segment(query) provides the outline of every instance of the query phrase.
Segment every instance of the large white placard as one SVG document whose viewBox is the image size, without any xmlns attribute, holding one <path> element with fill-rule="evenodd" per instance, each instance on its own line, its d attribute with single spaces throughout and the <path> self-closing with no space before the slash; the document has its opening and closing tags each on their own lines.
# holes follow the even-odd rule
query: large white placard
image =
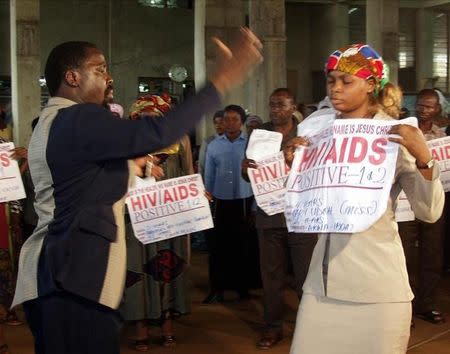
<svg viewBox="0 0 450 354">
<path fill-rule="evenodd" d="M 0 144 L 0 202 L 7 202 L 13 200 L 17 200 L 25 198 L 26 196 L 18 164 L 16 160 L 10 158 L 11 153 L 10 150 L 14 149 L 14 144 L 11 142 Z"/>
<path fill-rule="evenodd" d="M 286 193 L 285 182 L 288 176 L 289 168 L 285 162 L 282 151 L 277 154 L 259 161 L 257 163 L 258 169 L 248 169 L 248 174 L 257 205 L 268 215 L 272 215 L 284 212 L 285 206 L 285 191 Z"/>
<path fill-rule="evenodd" d="M 446 137 L 427 141 L 428 146 L 430 149 L 433 159 L 439 163 L 440 171 L 440 178 L 445 192 L 450 192 L 450 136 Z"/>
<path fill-rule="evenodd" d="M 283 137 L 282 133 L 260 129 L 254 129 L 251 134 L 249 140 L 246 152 L 246 157 L 253 160 L 258 161 L 275 154 L 279 152 L 281 145 Z"/>
<path fill-rule="evenodd" d="M 398 151 L 398 144 L 388 141 L 388 132 L 393 125 L 399 124 L 399 121 L 359 119 L 339 119 L 337 120 L 328 120 L 328 124 L 317 124 L 322 127 L 315 133 L 311 132 L 311 125 L 308 126 L 308 135 L 304 135 L 300 124 L 298 130 L 299 136 L 306 136 L 310 142 L 310 146 L 297 148 L 292 168 L 287 180 L 286 205 L 285 214 L 289 232 L 313 232 L 352 233 L 364 231 L 379 219 L 386 209 L 395 170 Z M 403 124 L 418 124 L 415 118 L 401 120 Z"/>
<path fill-rule="evenodd" d="M 157 182 L 140 180 L 134 188 L 129 189 L 126 201 L 135 236 L 140 241 L 145 244 L 159 241 L 211 228 L 213 224 L 209 203 L 204 194 L 205 189 L 200 174 L 195 174 Z"/>
</svg>

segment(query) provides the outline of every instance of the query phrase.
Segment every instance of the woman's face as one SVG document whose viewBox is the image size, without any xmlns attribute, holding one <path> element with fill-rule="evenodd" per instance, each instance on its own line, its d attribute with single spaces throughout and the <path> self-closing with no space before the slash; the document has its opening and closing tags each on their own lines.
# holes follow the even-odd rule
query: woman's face
<svg viewBox="0 0 450 354">
<path fill-rule="evenodd" d="M 374 84 L 373 80 L 365 80 L 356 76 L 340 71 L 335 70 L 328 73 L 327 78 L 327 93 L 335 109 L 341 113 L 343 117 L 363 118 L 367 115 L 369 106 L 369 94 L 372 94 L 374 90 Z"/>
</svg>

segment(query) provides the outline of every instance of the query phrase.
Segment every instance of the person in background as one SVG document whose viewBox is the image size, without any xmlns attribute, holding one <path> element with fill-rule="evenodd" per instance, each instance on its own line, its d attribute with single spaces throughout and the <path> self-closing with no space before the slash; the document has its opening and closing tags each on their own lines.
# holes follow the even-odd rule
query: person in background
<svg viewBox="0 0 450 354">
<path fill-rule="evenodd" d="M 308 269 L 313 249 L 318 237 L 314 234 L 298 234 L 288 232 L 284 215 L 281 213 L 269 216 L 261 208 L 257 207 L 255 222 L 258 235 L 261 273 L 264 293 L 264 328 L 256 344 L 258 349 L 270 349 L 283 338 L 283 321 L 285 309 L 284 292 L 286 286 L 289 282 L 300 300 L 302 296 L 302 288 Z M 291 91 L 286 88 L 276 88 L 269 97 L 270 121 L 263 124 L 260 129 L 281 133 L 283 137 L 281 149 L 286 145 L 289 140 L 296 136 L 297 126 L 297 120 L 294 115 L 296 106 Z M 248 168 L 257 168 L 255 160 L 245 159 L 242 162 L 242 177 L 248 181 Z"/>
<path fill-rule="evenodd" d="M 263 123 L 262 119 L 259 116 L 255 115 L 249 115 L 246 120 L 245 127 L 246 125 L 246 132 L 249 137 L 254 129 L 259 129 Z"/>
<path fill-rule="evenodd" d="M 224 111 L 224 117 L 225 133 L 211 142 L 207 148 L 205 167 L 205 189 L 214 196 L 213 216 L 215 214 L 215 234 L 208 242 L 210 253 L 209 272 L 210 292 L 203 302 L 207 304 L 223 300 L 224 291 L 229 289 L 237 292 L 240 298 L 244 300 L 249 298 L 249 289 L 254 286 L 255 276 L 252 271 L 258 262 L 249 256 L 257 247 L 251 238 L 252 234 L 249 229 L 249 220 L 254 199 L 250 184 L 242 179 L 240 171 L 241 162 L 244 157 L 248 137 L 241 131 L 247 117 L 244 109 L 237 105 L 228 105 Z"/>
<path fill-rule="evenodd" d="M 434 90 L 438 96 L 439 98 L 440 111 L 438 115 L 433 119 L 433 123 L 437 126 L 445 133 L 446 129 L 450 126 L 450 116 L 449 118 L 450 110 L 450 104 L 440 89 L 436 88 L 434 88 Z"/>
<path fill-rule="evenodd" d="M 213 119 L 214 127 L 216 133 L 210 136 L 203 141 L 200 148 L 199 152 L 198 161 L 198 171 L 204 179 L 204 174 L 206 154 L 207 148 L 210 142 L 224 133 L 224 124 L 223 119 L 224 111 L 220 110 L 214 113 Z"/>
<path fill-rule="evenodd" d="M 186 235 L 144 245 L 134 237 L 132 226 L 127 224 L 127 274 L 125 298 L 121 311 L 126 321 L 135 321 L 136 337 L 134 344 L 135 349 L 139 351 L 148 351 L 149 325 L 155 325 L 161 327 L 161 342 L 164 347 L 172 346 L 176 344 L 173 322 L 174 318 L 191 313 L 191 299 L 189 285 L 190 249 L 190 236 Z M 186 175 L 193 174 L 193 164 L 189 137 L 185 134 L 179 142 L 156 152 L 150 152 L 150 162 L 153 166 L 157 165 L 162 171 L 158 176 L 158 180 L 180 177 Z M 154 95 L 142 97 L 131 106 L 131 119 L 141 119 L 145 116 L 149 116 L 155 119 L 164 119 L 163 115 L 171 109 L 171 100 L 169 95 L 164 94 L 160 96 Z"/>
<path fill-rule="evenodd" d="M 436 293 L 441 276 L 443 264 L 444 225 L 445 219 L 445 213 L 439 219 L 433 222 L 428 222 L 417 219 L 398 223 L 401 238 L 407 262 L 408 271 L 415 297 L 413 301 L 413 311 L 415 315 L 422 319 L 434 324 L 438 324 L 444 322 L 444 315 L 437 309 L 436 298 Z M 439 101 L 439 97 L 435 90 L 429 89 L 425 89 L 418 92 L 416 103 L 416 113 L 419 123 L 419 127 L 427 141 L 440 138 L 445 136 L 441 129 L 434 123 L 436 117 L 440 114 L 441 108 Z M 418 264 L 416 269 L 414 259 L 418 259 Z M 414 256 L 418 253 L 418 257 Z"/>
<path fill-rule="evenodd" d="M 396 201 L 401 190 L 405 191 L 416 217 L 431 223 L 440 218 L 444 202 L 444 195 L 437 164 L 431 167 L 432 157 L 420 130 L 410 125 L 399 124 L 392 127 L 388 133 L 401 136 L 387 138 L 399 145 L 395 174 L 385 212 L 374 224 L 364 231 L 354 234 L 321 233 L 314 250 L 307 278 L 303 287 L 303 296 L 298 311 L 295 331 L 290 354 L 360 353 L 375 354 L 406 353 L 410 331 L 412 291 L 409 284 L 405 259 L 394 216 Z M 336 119 L 366 119 L 393 120 L 383 110 L 378 97 L 386 81 L 384 62 L 377 52 L 367 45 L 353 44 L 334 51 L 330 56 L 326 65 L 327 91 L 336 113 Z M 289 142 L 284 150 L 286 161 L 292 163 L 295 150 L 299 145 L 308 145 L 307 137 L 296 137 Z M 321 119 L 320 114 L 310 119 Z"/>
</svg>

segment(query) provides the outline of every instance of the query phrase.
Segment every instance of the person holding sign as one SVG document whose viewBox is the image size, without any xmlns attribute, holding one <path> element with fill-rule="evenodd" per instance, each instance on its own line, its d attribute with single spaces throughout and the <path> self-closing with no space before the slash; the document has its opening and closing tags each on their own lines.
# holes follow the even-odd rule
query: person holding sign
<svg viewBox="0 0 450 354">
<path fill-rule="evenodd" d="M 35 351 L 40 354 L 81 353 L 101 353 L 118 354 L 120 350 L 119 337 L 121 318 L 117 310 L 123 295 L 126 270 L 126 250 L 124 230 L 123 205 L 130 179 L 128 160 L 168 146 L 192 129 L 205 113 L 213 110 L 220 104 L 222 95 L 244 80 L 248 72 L 262 60 L 260 42 L 250 30 L 242 28 L 229 48 L 218 39 L 214 39 L 219 52 L 217 70 L 208 84 L 194 96 L 166 114 L 165 119 L 146 118 L 134 121 L 115 118 L 110 111 L 102 107 L 106 89 L 112 80 L 103 54 L 94 44 L 85 42 L 65 42 L 53 48 L 46 62 L 45 75 L 51 98 L 41 113 L 29 146 L 29 165 L 36 193 L 36 212 L 40 218 L 33 235 L 22 246 L 19 264 L 19 273 L 13 306 L 23 303 L 31 330 L 35 338 Z"/>
<path fill-rule="evenodd" d="M 285 305 L 284 300 L 284 291 L 288 278 L 288 269 L 292 268 L 293 278 L 291 284 L 300 301 L 302 296 L 302 288 L 307 272 L 313 249 L 317 239 L 316 234 L 306 234 L 300 235 L 288 232 L 283 212 L 268 216 L 261 208 L 257 207 L 255 224 L 257 229 L 260 253 L 260 263 L 264 294 L 264 317 L 265 327 L 256 345 L 260 349 L 270 349 L 284 337 L 282 329 Z M 297 121 L 294 115 L 296 108 L 293 95 L 288 88 L 276 88 L 269 97 L 270 121 L 263 124 L 259 129 L 278 132 L 282 134 L 281 150 L 296 134 Z M 257 168 L 255 160 L 245 158 L 242 162 L 242 175 L 244 179 L 249 180 L 249 168 Z"/>
<path fill-rule="evenodd" d="M 190 237 L 185 235 L 144 245 L 135 237 L 130 223 L 126 226 L 127 242 L 127 275 L 124 302 L 121 308 L 121 313 L 126 321 L 135 321 L 136 337 L 134 344 L 135 349 L 139 351 L 148 351 L 149 324 L 161 326 L 161 341 L 164 346 L 174 346 L 175 340 L 172 318 L 191 312 L 191 302 L 188 271 L 190 266 Z M 153 153 L 151 172 L 148 167 L 146 173 L 154 177 L 156 168 L 161 169 L 158 180 L 168 179 L 194 174 L 190 141 L 188 136 L 184 135 L 177 143 L 165 149 Z M 163 113 L 171 109 L 171 98 L 167 95 L 151 95 L 143 97 L 132 105 L 132 117 L 139 119 L 149 116 L 155 119 L 165 119 Z M 154 159 L 164 154 L 165 158 L 156 163 Z"/>
<path fill-rule="evenodd" d="M 444 322 L 443 314 L 437 309 L 435 296 L 441 276 L 443 259 L 443 243 L 445 214 L 434 223 L 430 223 L 416 219 L 411 221 L 399 222 L 399 233 L 401 237 L 405 253 L 409 274 L 412 279 L 411 283 L 414 291 L 415 297 L 413 304 L 413 309 L 415 314 L 422 319 L 434 324 L 438 324 Z M 439 102 L 439 96 L 435 90 L 431 89 L 424 89 L 419 92 L 417 96 L 416 107 L 416 112 L 419 123 L 419 127 L 427 141 L 445 137 L 445 133 L 436 125 L 432 122 L 440 115 L 441 109 Z M 412 257 L 417 250 L 419 251 L 418 264 L 418 277 L 416 277 L 416 269 L 413 265 Z M 418 249 L 416 246 L 416 241 L 418 244 Z"/>
<path fill-rule="evenodd" d="M 362 347 L 365 353 L 380 354 L 406 353 L 410 329 L 412 292 L 409 285 L 404 255 L 394 216 L 395 203 L 402 188 L 408 197 L 417 218 L 427 222 L 434 222 L 441 216 L 444 200 L 444 195 L 437 165 L 430 167 L 431 155 L 421 132 L 416 127 L 400 123 L 389 129 L 392 135 L 389 140 L 399 144 L 394 179 L 389 181 L 390 193 L 384 214 L 365 230 L 357 233 L 320 233 L 312 258 L 307 278 L 303 287 L 303 297 L 298 312 L 291 354 L 361 353 Z M 326 65 L 327 90 L 334 109 L 334 119 L 352 119 L 357 118 L 391 120 L 377 100 L 386 80 L 384 61 L 369 45 L 355 44 L 337 50 L 331 54 Z M 308 145 L 308 136 L 300 136 L 290 141 L 284 151 L 287 162 L 292 162 L 296 147 Z M 324 119 L 320 112 L 309 117 L 301 124 L 321 125 Z M 345 193 L 335 187 L 330 193 Z M 360 214 L 357 218 L 365 218 Z"/>
</svg>

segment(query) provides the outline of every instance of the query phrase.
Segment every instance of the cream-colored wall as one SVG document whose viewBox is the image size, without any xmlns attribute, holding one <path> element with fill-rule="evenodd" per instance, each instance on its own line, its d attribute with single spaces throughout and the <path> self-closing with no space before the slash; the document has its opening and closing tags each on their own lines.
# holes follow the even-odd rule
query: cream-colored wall
<svg viewBox="0 0 450 354">
<path fill-rule="evenodd" d="M 183 65 L 187 68 L 189 75 L 188 79 L 193 79 L 194 47 L 194 11 L 189 9 L 162 9 L 143 7 L 133 0 L 40 0 L 41 71 L 43 75 L 47 55 L 54 46 L 64 41 L 79 40 L 93 42 L 102 49 L 110 61 L 110 69 L 115 81 L 115 100 L 127 108 L 137 96 L 138 76 L 167 77 L 169 67 L 175 63 Z M 0 70 L 0 75 L 10 75 L 9 20 L 9 1 L 0 0 Z M 109 26 L 109 13 L 111 13 L 111 26 Z M 111 2 L 111 10 L 108 9 Z"/>
<path fill-rule="evenodd" d="M 286 34 L 287 38 L 286 51 L 286 57 L 288 74 L 297 71 L 297 102 L 311 102 L 311 82 L 312 78 L 311 73 L 311 64 L 310 60 L 311 52 L 311 30 L 310 32 L 311 21 L 310 14 L 311 16 L 310 6 L 295 4 L 286 4 Z M 290 77 L 287 81 L 290 82 Z"/>
</svg>

